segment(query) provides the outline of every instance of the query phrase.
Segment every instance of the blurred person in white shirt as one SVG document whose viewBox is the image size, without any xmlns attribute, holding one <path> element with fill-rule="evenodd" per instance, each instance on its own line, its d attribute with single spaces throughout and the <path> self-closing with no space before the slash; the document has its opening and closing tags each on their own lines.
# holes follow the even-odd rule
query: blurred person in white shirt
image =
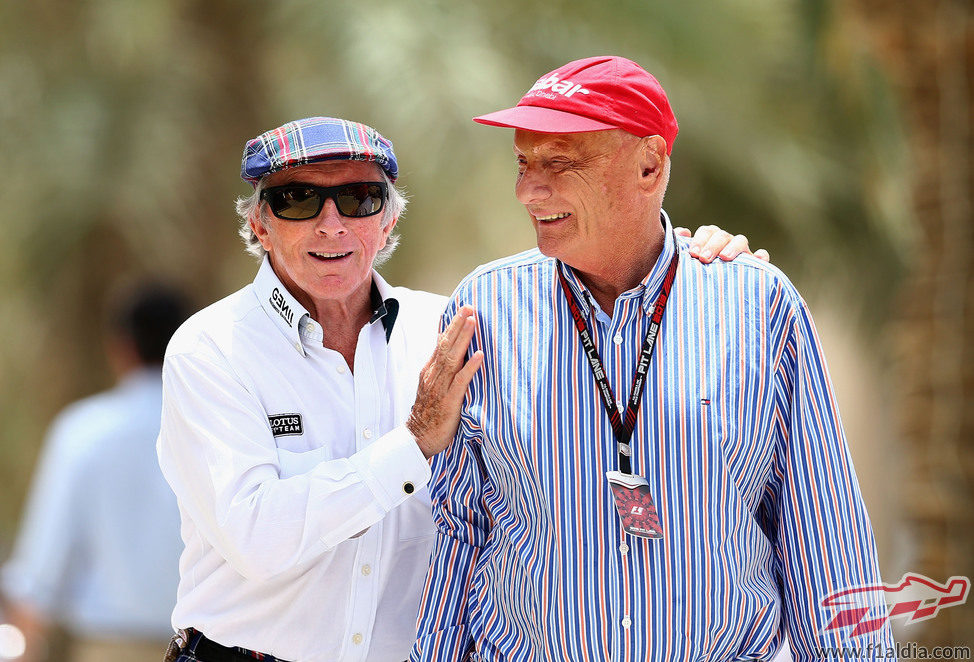
<svg viewBox="0 0 974 662">
<path fill-rule="evenodd" d="M 75 662 L 126 662 L 156 658 L 160 642 L 168 639 L 168 619 L 174 602 L 181 545 L 177 504 L 159 469 L 153 446 L 159 430 L 162 393 L 161 366 L 168 339 L 187 316 L 190 307 L 181 293 L 161 284 L 143 284 L 123 295 L 110 316 L 106 352 L 117 381 L 113 388 L 71 404 L 52 422 L 44 445 L 13 554 L 2 570 L 2 591 L 12 623 L 23 630 L 28 640 L 23 660 L 45 660 L 47 636 L 56 625 L 70 634 L 69 651 Z"/>
</svg>

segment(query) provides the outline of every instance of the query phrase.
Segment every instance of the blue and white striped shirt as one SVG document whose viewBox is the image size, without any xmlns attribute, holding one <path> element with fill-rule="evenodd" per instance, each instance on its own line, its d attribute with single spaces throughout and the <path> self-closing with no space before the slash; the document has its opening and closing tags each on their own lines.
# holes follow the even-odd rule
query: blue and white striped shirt
<svg viewBox="0 0 974 662">
<path fill-rule="evenodd" d="M 776 268 L 749 257 L 706 265 L 687 257 L 685 245 L 675 246 L 668 219 L 664 218 L 666 241 L 658 262 L 639 286 L 619 296 L 612 311 L 602 312 L 572 269 L 533 250 L 480 267 L 460 284 L 444 316 L 447 323 L 463 303 L 477 308 L 478 328 L 470 350 L 484 350 L 486 361 L 469 389 L 456 442 L 435 461 L 432 497 L 437 534 L 412 660 L 459 660 L 475 649 L 474 660 L 668 661 L 770 659 L 788 632 L 795 660 L 816 659 L 816 647 L 841 645 L 841 631 L 822 631 L 834 615 L 819 604 L 830 591 L 880 581 L 874 539 L 853 469 L 820 346 L 806 305 L 789 280 Z M 618 468 L 615 439 L 555 271 L 561 267 L 581 303 L 618 404 L 624 405 L 652 310 L 673 251 L 682 250 L 676 281 L 664 315 L 632 442 L 633 472 L 647 478 L 665 536 L 658 541 L 623 533 L 605 473 Z M 857 646 L 877 642 L 875 656 L 893 644 L 888 626 L 881 632 L 855 638 Z"/>
</svg>

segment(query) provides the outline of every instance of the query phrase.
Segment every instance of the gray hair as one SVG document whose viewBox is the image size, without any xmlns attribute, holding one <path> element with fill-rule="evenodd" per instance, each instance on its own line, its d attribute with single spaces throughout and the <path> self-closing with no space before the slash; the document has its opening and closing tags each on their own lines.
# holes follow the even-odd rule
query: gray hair
<svg viewBox="0 0 974 662">
<path fill-rule="evenodd" d="M 266 180 L 262 178 L 251 195 L 238 198 L 235 203 L 240 222 L 238 233 L 242 239 L 248 252 L 261 260 L 266 252 L 250 226 L 250 222 L 252 218 L 266 226 L 266 218 L 260 196 Z M 380 169 L 381 175 L 387 185 L 389 197 L 384 209 L 381 228 L 385 228 L 394 220 L 404 213 L 407 203 L 405 192 L 393 184 L 386 172 Z M 390 258 L 398 245 L 400 238 L 394 231 L 388 238 L 384 247 L 378 251 L 373 262 L 373 268 L 378 268 Z"/>
</svg>

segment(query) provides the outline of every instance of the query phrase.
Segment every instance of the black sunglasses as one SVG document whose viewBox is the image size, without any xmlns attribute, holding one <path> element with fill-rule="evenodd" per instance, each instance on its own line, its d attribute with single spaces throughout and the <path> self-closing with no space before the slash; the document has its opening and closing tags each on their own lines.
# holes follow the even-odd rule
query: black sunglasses
<svg viewBox="0 0 974 662">
<path fill-rule="evenodd" d="M 295 183 L 267 188 L 261 191 L 260 198 L 267 201 L 272 213 L 278 218 L 285 220 L 306 220 L 316 217 L 321 211 L 326 199 L 332 199 L 340 215 L 354 218 L 371 216 L 378 213 L 383 209 L 388 192 L 386 182 L 353 182 L 329 187 L 323 187 L 302 183 Z"/>
</svg>

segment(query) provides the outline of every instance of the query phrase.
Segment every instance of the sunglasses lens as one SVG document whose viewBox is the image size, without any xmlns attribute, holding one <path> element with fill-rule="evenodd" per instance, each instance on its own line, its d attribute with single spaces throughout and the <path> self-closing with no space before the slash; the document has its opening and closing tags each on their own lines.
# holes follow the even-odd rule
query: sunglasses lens
<svg viewBox="0 0 974 662">
<path fill-rule="evenodd" d="M 334 202 L 339 213 L 346 217 L 365 217 L 374 215 L 383 209 L 386 187 L 381 183 L 358 182 L 332 187 L 317 187 L 309 185 L 288 185 L 266 189 L 261 196 L 267 201 L 272 212 L 276 217 L 287 220 L 304 220 L 314 218 L 321 212 L 325 197 L 330 197 Z"/>
<path fill-rule="evenodd" d="M 355 183 L 345 187 L 335 193 L 334 199 L 340 214 L 349 217 L 361 217 L 373 215 L 382 209 L 384 200 L 384 193 L 381 185 L 370 183 Z"/>
<path fill-rule="evenodd" d="M 267 192 L 267 200 L 273 214 L 280 218 L 290 220 L 303 220 L 312 218 L 320 212 L 322 205 L 321 195 L 313 188 L 295 186 L 293 187 L 281 187 Z"/>
</svg>

